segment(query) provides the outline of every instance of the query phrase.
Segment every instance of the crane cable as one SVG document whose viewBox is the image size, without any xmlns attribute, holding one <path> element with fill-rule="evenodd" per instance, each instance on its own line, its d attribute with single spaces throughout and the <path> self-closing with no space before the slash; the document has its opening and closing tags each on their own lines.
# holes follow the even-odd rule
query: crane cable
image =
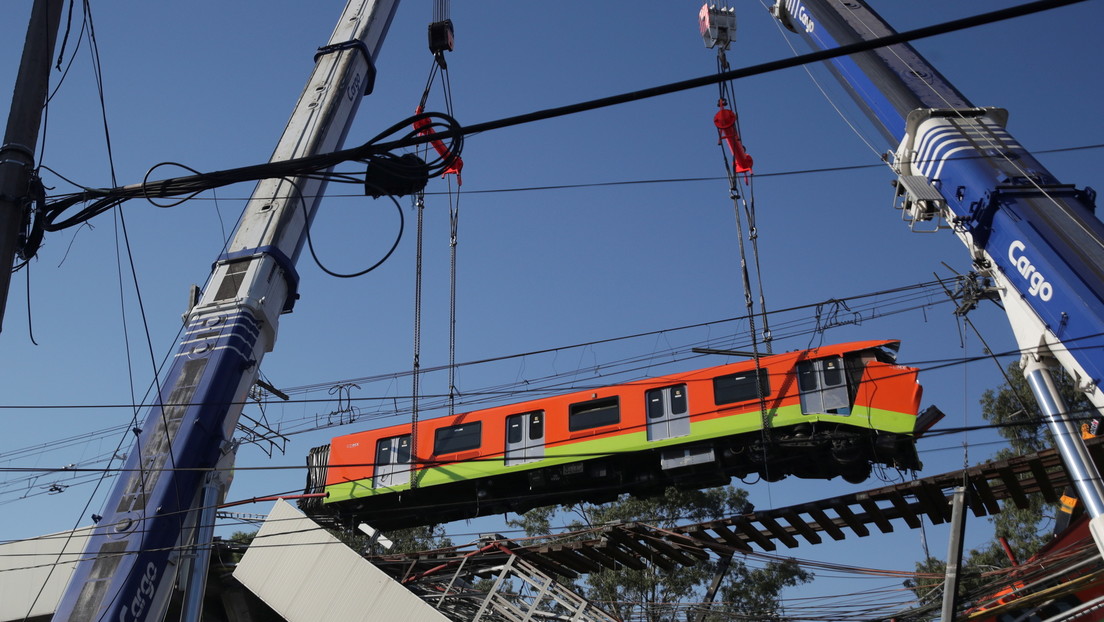
<svg viewBox="0 0 1104 622">
<path fill-rule="evenodd" d="M 423 255 L 425 188 L 413 194 L 413 201 L 417 214 L 412 386 L 411 427 L 411 470 L 410 487 L 415 490 L 418 486 L 417 470 L 418 456 L 417 432 L 419 413 Z M 449 154 L 448 148 L 441 139 L 436 139 L 418 146 L 418 150 L 424 153 L 432 146 L 442 158 L 454 155 L 453 163 L 443 171 L 442 178 L 455 173 L 457 180 L 457 190 L 455 197 L 449 180 L 450 258 L 449 347 L 449 416 L 455 414 L 456 280 L 456 252 L 458 236 L 459 204 L 459 192 L 463 162 L 458 154 Z M 434 4 L 433 21 L 429 26 L 429 47 L 434 59 L 415 115 L 423 113 L 436 78 L 440 74 L 447 113 L 451 116 L 453 108 L 450 82 L 444 52 L 453 50 L 453 29 L 449 14 L 449 0 L 436 0 Z M 428 136 L 433 133 L 428 122 L 414 122 L 415 129 Z"/>
<path fill-rule="evenodd" d="M 718 103 L 719 109 L 714 121 L 718 128 L 722 154 L 729 183 L 739 235 L 742 280 L 745 299 L 754 345 L 758 342 L 754 323 L 755 305 L 744 244 L 741 209 L 748 222 L 748 239 L 751 243 L 758 293 L 759 314 L 763 320 L 762 340 L 768 354 L 772 354 L 772 335 L 769 326 L 760 266 L 752 165 L 753 161 L 743 148 L 731 81 L 718 82 L 719 94 Z M 724 51 L 720 49 L 717 56 L 718 74 L 731 70 Z M 749 188 L 746 196 L 739 192 L 738 173 L 743 175 L 744 184 Z M 731 165 L 723 146 L 727 141 L 734 155 Z M 722 128 L 722 120 L 730 120 L 731 124 Z M 725 107 L 731 102 L 731 110 Z M 726 130 L 730 130 L 733 134 L 727 135 Z"/>
<path fill-rule="evenodd" d="M 742 284 L 755 366 L 755 382 L 761 418 L 762 461 L 764 478 L 771 481 L 769 453 L 772 437 L 770 421 L 760 363 L 760 340 L 755 321 L 755 302 L 744 239 L 743 222 L 745 216 L 748 221 L 748 238 L 752 244 L 752 256 L 755 267 L 763 325 L 762 340 L 768 355 L 772 353 L 771 338 L 762 284 L 757 241 L 758 235 L 755 217 L 753 174 L 753 160 L 742 144 L 739 122 L 731 80 L 718 80 L 718 109 L 713 120 L 718 133 L 718 140 L 729 185 L 729 192 L 733 205 L 736 225 Z M 731 70 L 725 51 L 735 36 L 736 21 L 734 8 L 704 4 L 699 13 L 700 32 L 707 47 L 717 49 L 717 74 L 723 75 Z M 748 189 L 747 196 L 740 192 L 740 176 Z"/>
</svg>

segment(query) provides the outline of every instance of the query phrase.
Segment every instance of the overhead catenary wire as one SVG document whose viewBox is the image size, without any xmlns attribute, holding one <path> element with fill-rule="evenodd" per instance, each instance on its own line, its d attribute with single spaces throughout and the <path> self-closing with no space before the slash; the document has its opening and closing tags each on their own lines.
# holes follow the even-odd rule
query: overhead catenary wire
<svg viewBox="0 0 1104 622">
<path fill-rule="evenodd" d="M 506 361 L 578 348 L 587 347 L 649 337 L 657 335 L 745 321 L 745 316 L 734 316 L 709 321 L 663 328 L 613 337 L 569 344 L 458 363 L 460 367 Z M 868 313 L 872 307 L 893 304 L 893 299 L 886 296 L 906 296 L 899 301 L 905 303 L 928 300 L 942 289 L 943 279 L 861 294 L 833 300 L 855 303 L 865 301 L 868 307 L 854 307 L 855 314 L 865 314 L 862 319 L 873 319 L 879 315 Z M 295 395 L 318 390 L 327 391 L 337 384 L 363 383 L 400 378 L 410 373 L 397 372 L 370 376 L 356 377 L 282 388 L 286 394 Z M 133 404 L 114 403 L 106 404 L 83 403 L 79 404 L 0 404 L 0 409 L 113 408 L 133 408 Z M 799 305 L 772 311 L 772 316 L 815 309 L 825 303 L 819 302 Z M 422 371 L 442 371 L 448 367 L 443 365 L 424 369 Z M 946 304 L 946 300 L 940 297 L 929 305 Z M 308 402 L 328 401 L 332 398 L 320 400 L 304 400 Z M 704 345 L 715 342 L 709 341 L 690 345 Z M 0 453 L 0 460 L 8 454 Z M 920 307 L 907 307 L 906 311 Z M 928 302 L 920 306 L 929 306 Z"/>
<path fill-rule="evenodd" d="M 1038 0 L 1033 2 L 839 47 L 725 72 L 569 105 L 532 112 L 462 127 L 453 119 L 436 118 L 433 136 L 419 136 L 409 132 L 399 138 L 385 139 L 409 126 L 411 120 L 400 121 L 363 145 L 327 154 L 243 167 L 201 175 L 108 189 L 86 188 L 80 192 L 49 202 L 40 215 L 44 231 L 54 231 L 76 225 L 129 199 L 149 197 L 168 197 L 194 193 L 198 189 L 215 188 L 243 181 L 317 173 L 343 161 L 357 160 L 441 139 L 451 140 L 450 152 L 458 154 L 460 142 L 464 136 L 631 102 L 817 62 L 868 50 L 954 32 L 1082 2 L 1087 0 Z M 76 205 L 87 202 L 92 203 L 71 216 L 62 218 L 65 212 Z M 441 172 L 451 163 L 442 163 Z"/>
<path fill-rule="evenodd" d="M 549 184 L 547 185 L 475 189 L 468 187 L 464 194 L 491 194 L 537 192 L 640 185 L 653 185 L 691 183 L 703 183 L 727 180 L 728 176 L 704 176 L 698 177 L 658 178 L 621 180 L 594 182 Z M 781 178 L 795 176 L 864 170 L 885 169 L 887 164 L 879 159 L 878 164 L 860 164 L 788 170 L 760 172 L 755 173 L 757 178 Z M 1034 155 L 1066 153 L 1080 151 L 1104 149 L 1104 143 L 1033 150 Z M 363 193 L 352 194 L 327 192 L 325 196 L 333 198 L 363 197 Z M 959 160 L 980 159 L 993 159 L 991 155 L 968 155 L 955 158 Z M 361 184 L 362 180 L 352 179 L 338 179 L 330 178 L 331 183 Z M 220 199 L 196 195 L 188 199 L 189 202 L 216 201 Z M 426 191 L 425 196 L 446 195 L 452 191 Z M 222 197 L 224 201 L 247 200 L 247 197 Z M 42 168 L 61 178 L 60 174 L 44 165 Z M 303 198 L 312 198 L 312 195 L 304 194 Z M 65 180 L 72 184 L 72 180 Z"/>
</svg>

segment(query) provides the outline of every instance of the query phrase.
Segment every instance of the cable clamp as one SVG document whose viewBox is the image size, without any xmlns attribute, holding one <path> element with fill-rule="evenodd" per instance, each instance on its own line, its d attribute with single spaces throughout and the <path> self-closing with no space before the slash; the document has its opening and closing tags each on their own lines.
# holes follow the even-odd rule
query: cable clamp
<svg viewBox="0 0 1104 622">
<path fill-rule="evenodd" d="M 298 293 L 300 278 L 293 261 L 285 252 L 275 245 L 264 245 L 258 247 L 245 249 L 221 254 L 212 267 L 245 259 L 256 259 L 267 255 L 272 258 L 283 271 L 288 287 L 287 297 L 282 310 L 284 314 L 292 312 L 295 302 L 300 297 Z"/>
<path fill-rule="evenodd" d="M 16 152 L 25 156 L 30 160 L 34 160 L 34 151 L 30 147 L 17 143 L 9 142 L 0 147 L 0 155 L 10 151 Z M 26 162 L 19 162 L 22 164 L 26 164 Z"/>
<path fill-rule="evenodd" d="M 367 67 L 364 96 L 369 94 L 373 91 L 376 74 L 376 69 L 366 44 L 360 40 L 356 39 L 327 45 L 318 48 L 313 60 L 317 63 L 320 58 L 325 55 L 336 52 L 340 52 L 351 49 L 356 49 L 360 51 L 366 62 Z"/>
</svg>

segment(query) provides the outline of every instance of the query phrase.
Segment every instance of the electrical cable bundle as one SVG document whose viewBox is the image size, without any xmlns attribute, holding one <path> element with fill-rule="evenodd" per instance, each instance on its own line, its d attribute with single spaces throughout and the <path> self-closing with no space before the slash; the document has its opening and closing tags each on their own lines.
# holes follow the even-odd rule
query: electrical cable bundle
<svg viewBox="0 0 1104 622">
<path fill-rule="evenodd" d="M 157 199 L 183 196 L 189 198 L 205 191 L 238 183 L 264 179 L 328 175 L 325 171 L 342 162 L 357 161 L 379 169 L 388 169 L 398 177 L 416 179 L 440 175 L 452 166 L 462 150 L 463 129 L 455 119 L 444 113 L 427 112 L 415 115 L 396 123 L 362 145 L 334 152 L 213 172 L 153 181 L 145 179 L 141 183 L 107 189 L 85 188 L 80 192 L 42 203 L 35 211 L 33 231 L 57 231 L 81 224 L 131 199 Z M 443 139 L 448 141 L 448 152 L 421 165 L 403 156 L 393 155 L 394 150 Z M 73 208 L 86 203 L 75 213 L 67 215 Z M 169 162 L 151 167 L 151 172 Z M 411 129 L 416 123 L 422 129 Z"/>
</svg>

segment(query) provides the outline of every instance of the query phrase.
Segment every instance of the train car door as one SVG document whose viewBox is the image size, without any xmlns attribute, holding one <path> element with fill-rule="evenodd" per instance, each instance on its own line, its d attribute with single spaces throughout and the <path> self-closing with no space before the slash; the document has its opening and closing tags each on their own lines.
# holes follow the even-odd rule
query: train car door
<svg viewBox="0 0 1104 622">
<path fill-rule="evenodd" d="M 803 414 L 832 414 L 845 415 L 850 414 L 851 398 L 842 357 L 830 357 L 822 359 L 800 362 L 797 367 L 802 410 Z"/>
<path fill-rule="evenodd" d="M 544 425 L 544 410 L 513 415 L 506 417 L 506 434 L 505 465 L 509 466 L 535 461 L 544 457 L 544 440 L 545 436 Z"/>
<path fill-rule="evenodd" d="M 410 434 L 382 439 L 377 442 L 375 466 L 375 476 L 373 480 L 373 488 L 385 488 L 410 483 L 411 443 Z"/>
<path fill-rule="evenodd" d="M 682 384 L 647 391 L 645 396 L 647 412 L 647 441 L 655 441 L 689 435 L 690 431 L 690 423 L 688 412 L 686 385 Z"/>
</svg>

